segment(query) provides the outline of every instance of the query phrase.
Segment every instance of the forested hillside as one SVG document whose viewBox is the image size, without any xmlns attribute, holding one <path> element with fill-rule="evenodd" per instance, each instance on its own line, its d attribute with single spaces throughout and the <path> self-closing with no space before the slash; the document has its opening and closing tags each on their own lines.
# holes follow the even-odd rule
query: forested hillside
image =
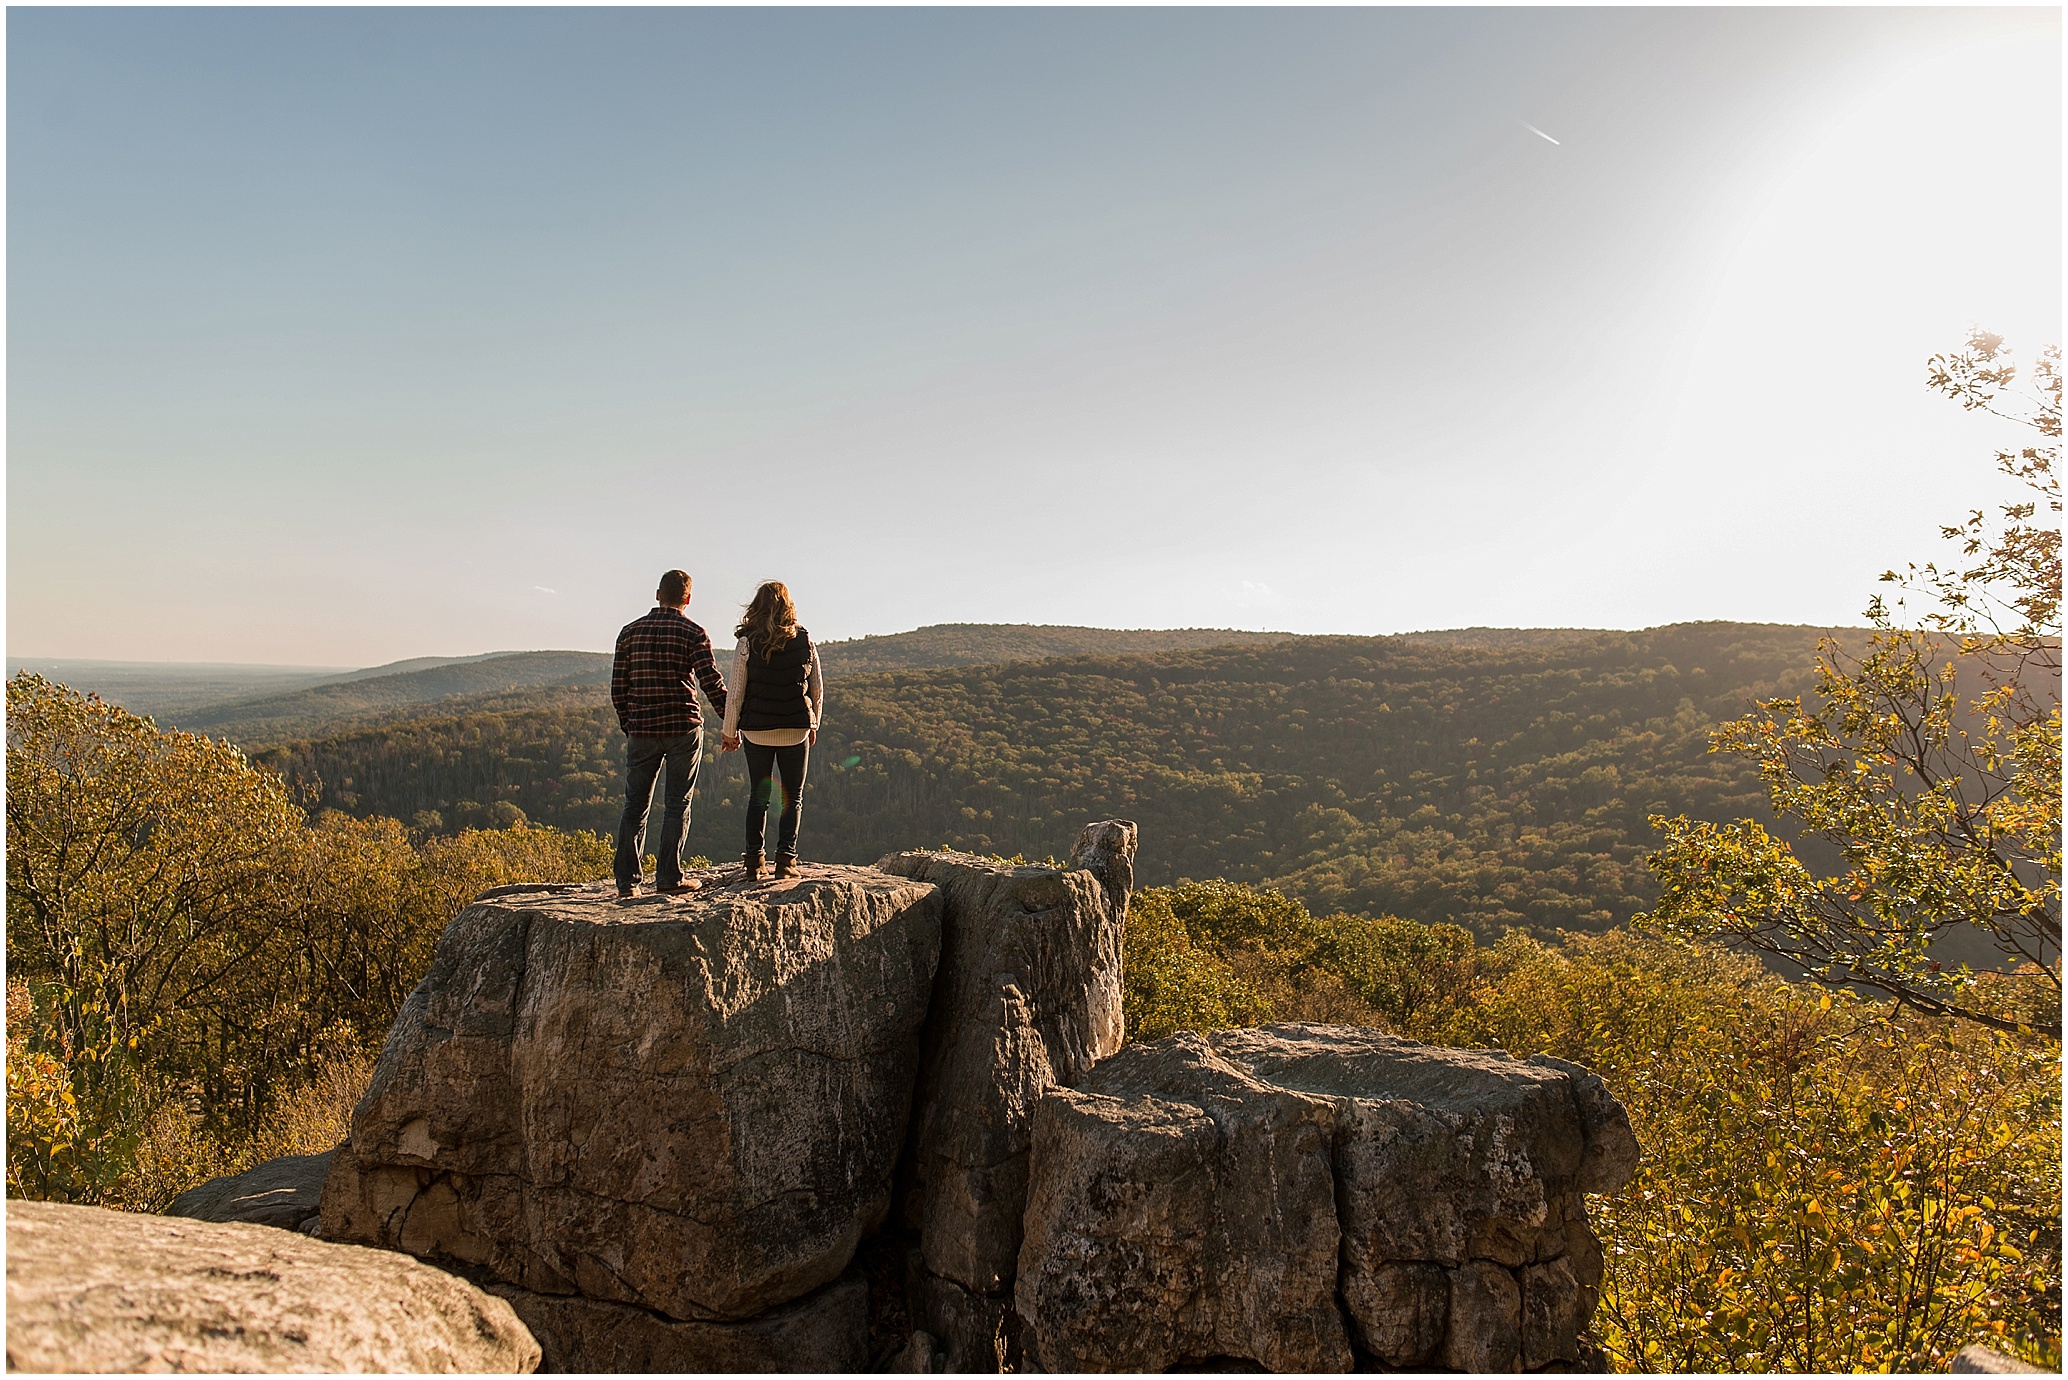
<svg viewBox="0 0 2068 1380">
<path fill-rule="evenodd" d="M 1082 655 L 1118 656 L 1170 652 L 1229 645 L 1276 643 L 1291 635 L 1224 629 L 1128 630 L 1051 625 L 986 624 L 933 624 L 907 632 L 824 643 L 820 648 L 825 671 L 828 676 L 883 671 L 947 668 Z M 731 639 L 714 627 L 713 640 L 729 644 Z"/>
<path fill-rule="evenodd" d="M 1764 795 L 1741 760 L 1708 753 L 1708 728 L 1761 696 L 1801 686 L 1821 629 L 1712 623 L 1582 636 L 1501 650 L 1435 645 L 1406 638 L 1298 638 L 1280 644 L 843 677 L 832 689 L 805 814 L 805 852 L 828 861 L 864 861 L 919 842 L 1038 857 L 1061 847 L 1081 820 L 1106 814 L 1134 818 L 1144 827 L 1143 881 L 1213 876 L 1277 886 L 1314 907 L 1462 922 L 1490 935 L 1509 925 L 1599 930 L 1626 919 L 1654 895 L 1642 857 L 1652 845 L 1647 814 L 1685 812 L 1714 819 L 1765 815 Z M 572 828 L 612 829 L 620 806 L 622 742 L 600 694 L 595 704 L 422 719 L 275 749 L 261 755 L 314 801 L 359 815 L 390 814 L 429 832 L 526 820 Z M 743 780 L 739 757 L 710 755 L 688 846 L 709 857 L 736 855 Z"/>
</svg>

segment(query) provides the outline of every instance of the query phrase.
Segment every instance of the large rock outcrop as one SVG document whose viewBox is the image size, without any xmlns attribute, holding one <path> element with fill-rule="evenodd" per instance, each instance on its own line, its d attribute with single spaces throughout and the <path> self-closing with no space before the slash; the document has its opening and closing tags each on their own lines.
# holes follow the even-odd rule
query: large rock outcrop
<svg viewBox="0 0 2068 1380">
<path fill-rule="evenodd" d="M 1592 1314 L 1603 1260 L 1585 1219 L 1583 1194 L 1617 1188 L 1634 1170 L 1637 1147 L 1623 1111 L 1592 1073 L 1561 1061 L 1428 1047 L 1360 1028 L 1287 1025 L 1133 1045 L 1101 1064 L 1077 1087 L 1045 1095 L 1034 1120 L 1032 1184 L 1014 1302 L 1032 1352 L 1050 1370 L 1153 1370 L 1218 1358 L 1250 1361 L 1274 1370 L 1342 1370 L 1359 1361 L 1480 1371 L 1543 1367 L 1576 1361 L 1578 1336 Z"/>
<path fill-rule="evenodd" d="M 322 1234 L 467 1266 L 538 1295 L 578 1295 L 698 1323 L 743 1321 L 836 1280 L 888 1210 L 940 943 L 941 896 L 933 885 L 872 869 L 808 866 L 791 882 L 745 889 L 712 872 L 698 894 L 619 902 L 608 884 L 505 890 L 468 906 L 443 935 L 428 975 L 403 1006 L 323 1192 Z"/>
<path fill-rule="evenodd" d="M 551 1369 L 833 1371 L 890 1363 L 905 1370 L 1159 1370 L 1188 1364 L 1298 1370 L 1369 1368 L 1540 1369 L 1573 1364 L 1603 1270 L 1583 1198 L 1627 1181 L 1637 1156 L 1627 1119 L 1599 1079 L 1578 1065 L 1424 1046 L 1360 1028 L 1291 1025 L 1121 1047 L 1121 936 L 1132 884 L 1135 826 L 1107 820 L 1082 831 L 1067 867 L 1017 865 L 941 851 L 894 854 L 872 868 L 807 866 L 796 880 L 748 887 L 737 867 L 707 870 L 695 895 L 619 902 L 607 886 L 504 888 L 469 905 L 442 938 L 431 972 L 405 1005 L 322 1192 L 323 1233 L 409 1252 L 482 1280 L 530 1326 Z M 208 1186 L 212 1212 L 266 1201 L 282 1171 Z M 895 1297 L 901 1258 L 909 1345 L 868 1295 Z"/>
<path fill-rule="evenodd" d="M 539 1364 L 540 1348 L 506 1303 L 453 1276 L 393 1253 L 326 1243 L 270 1227 L 129 1214 L 93 1208 L 14 1200 L 7 1203 L 7 1368 L 35 1372 L 529 1372 Z"/>
<path fill-rule="evenodd" d="M 995 1370 L 1014 1355 L 1010 1295 L 1018 1260 L 1034 1106 L 1048 1089 L 1073 1084 L 1122 1043 L 1121 937 L 1131 885 L 1137 831 L 1130 821 L 1101 821 L 1079 833 L 1068 869 L 999 863 L 963 854 L 933 851 L 892 854 L 877 865 L 886 872 L 933 883 L 945 894 L 941 958 L 925 1040 L 911 1136 L 909 1224 L 918 1226 L 923 1267 L 911 1275 L 909 1302 L 922 1326 L 942 1339 L 949 1368 Z"/>
<path fill-rule="evenodd" d="M 312 1155 L 286 1156 L 270 1160 L 242 1173 L 212 1179 L 176 1195 L 166 1212 L 170 1215 L 211 1222 L 245 1222 L 291 1230 L 312 1230 L 319 1217 L 322 1190 L 335 1154 L 334 1150 Z"/>
</svg>

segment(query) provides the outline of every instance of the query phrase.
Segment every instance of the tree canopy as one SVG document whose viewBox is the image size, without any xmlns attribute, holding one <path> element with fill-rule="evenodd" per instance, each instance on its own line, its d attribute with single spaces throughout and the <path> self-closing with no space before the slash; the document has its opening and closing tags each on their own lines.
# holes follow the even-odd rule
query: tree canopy
<svg viewBox="0 0 2068 1380">
<path fill-rule="evenodd" d="M 2048 1024 L 2058 1032 L 2061 959 L 2060 497 L 2057 473 L 2061 391 L 2057 349 L 2049 348 L 2021 377 L 2000 337 L 1976 332 L 1965 349 L 1931 360 L 1929 383 L 1965 407 L 2011 418 L 2038 433 L 2034 443 L 1997 453 L 1998 469 L 2027 486 L 2031 497 L 1941 529 L 1959 547 L 1960 559 L 1883 575 L 1904 593 L 1893 607 L 1878 597 L 1867 611 L 1875 627 L 1855 652 L 1830 639 L 1821 646 L 1811 693 L 1773 699 L 1715 730 L 1712 749 L 1754 760 L 1775 811 L 1836 850 L 1843 867 L 1821 872 L 1757 821 L 1718 822 L 1681 815 L 1653 819 L 1666 841 L 1650 860 L 1662 893 L 1647 922 L 1670 934 L 1725 935 L 1799 966 L 1820 982 L 1874 988 L 1919 1011 L 2003 1027 L 2006 1020 L 1970 999 L 1976 973 L 1939 957 L 1934 942 L 1967 926 L 1986 935 L 2005 959 L 2038 975 L 2054 995 Z"/>
</svg>

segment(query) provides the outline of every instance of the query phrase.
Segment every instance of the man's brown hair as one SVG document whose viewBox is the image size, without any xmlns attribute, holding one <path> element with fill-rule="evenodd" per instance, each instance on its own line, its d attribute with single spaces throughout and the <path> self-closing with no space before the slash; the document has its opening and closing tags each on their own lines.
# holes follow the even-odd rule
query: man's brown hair
<svg viewBox="0 0 2068 1380">
<path fill-rule="evenodd" d="M 691 586 L 691 577 L 684 571 L 678 569 L 665 572 L 660 578 L 656 592 L 656 598 L 662 605 L 679 606 L 687 602 Z"/>
</svg>

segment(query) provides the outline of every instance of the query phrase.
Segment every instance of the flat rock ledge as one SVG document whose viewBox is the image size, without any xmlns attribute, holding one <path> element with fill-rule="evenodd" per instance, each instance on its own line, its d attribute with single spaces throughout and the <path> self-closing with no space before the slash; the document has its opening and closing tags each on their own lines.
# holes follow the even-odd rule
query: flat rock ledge
<svg viewBox="0 0 2068 1380">
<path fill-rule="evenodd" d="M 276 1228 L 122 1213 L 93 1208 L 10 1199 L 7 1208 L 7 1368 L 26 1372 L 411 1373 L 530 1372 L 541 1362 L 540 1347 L 508 1304 L 453 1276 L 394 1253 L 326 1243 Z"/>
<path fill-rule="evenodd" d="M 1029 1198 L 1014 1302 L 1030 1357 L 1050 1371 L 1158 1371 L 1210 1362 L 1245 1361 L 1275 1371 L 1338 1371 L 1377 1367 L 1497 1371 L 1567 1368 L 1579 1359 L 1579 1337 L 1593 1313 L 1604 1261 L 1585 1217 L 1584 1193 L 1613 1191 L 1634 1173 L 1638 1149 L 1626 1115 L 1594 1074 L 1564 1061 L 1431 1047 L 1356 1027 L 1283 1025 L 1132 1045 L 1096 1066 L 1077 1088 L 1050 1090 L 1035 1112 Z"/>
</svg>

